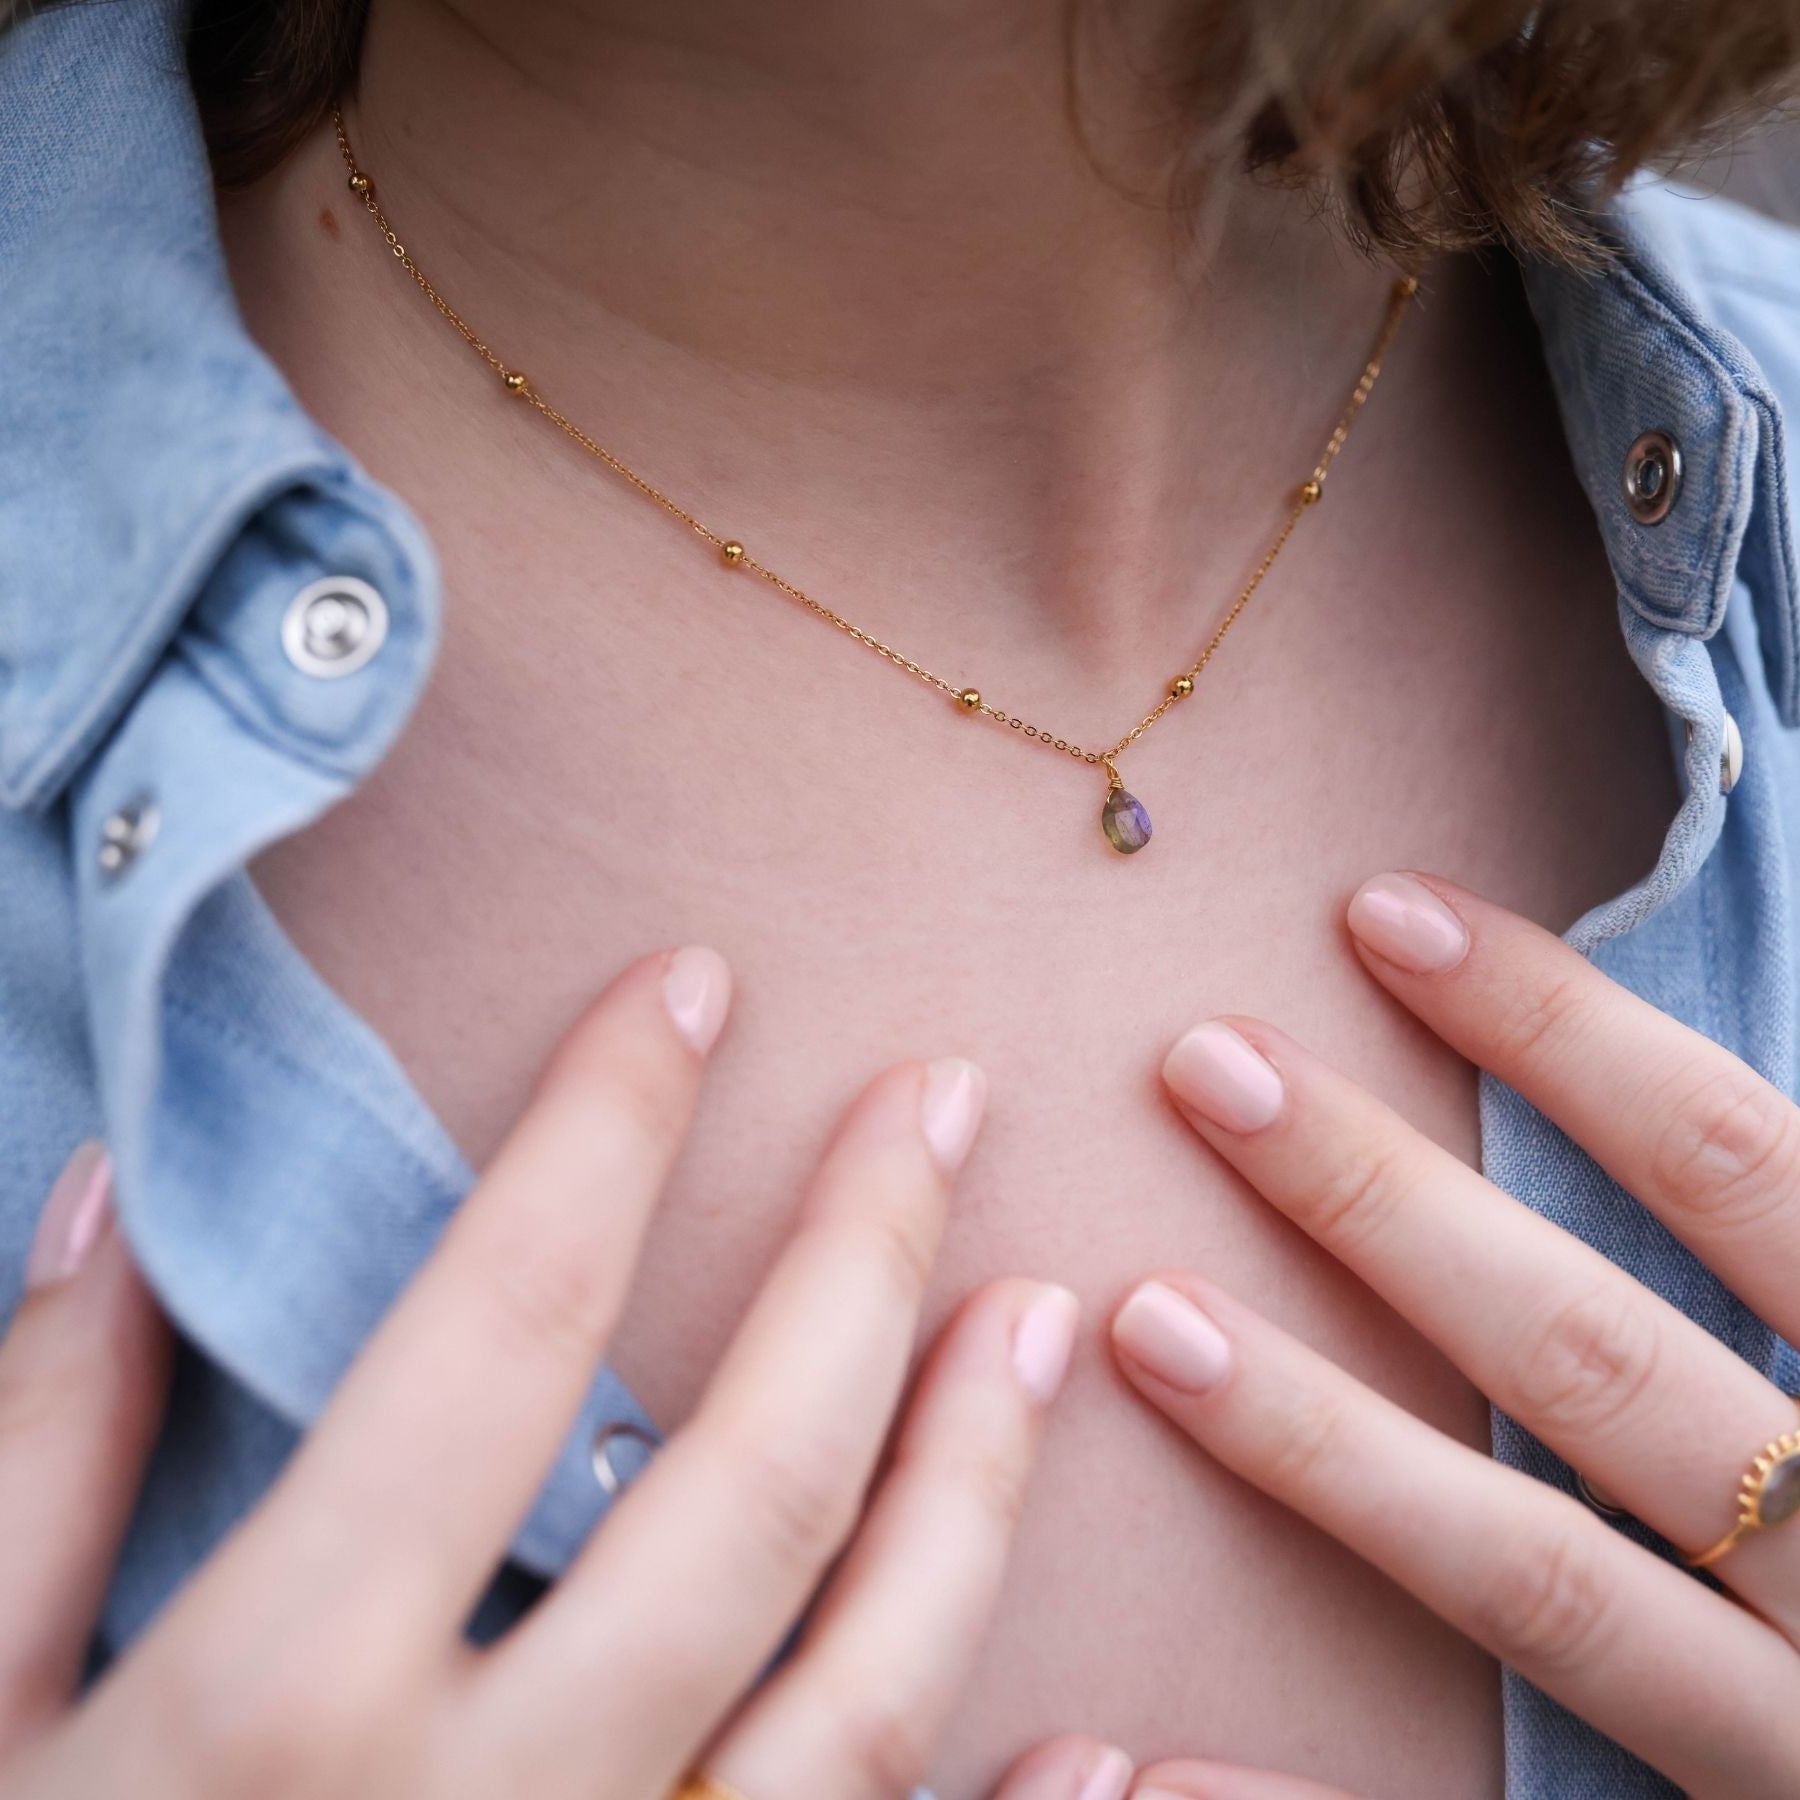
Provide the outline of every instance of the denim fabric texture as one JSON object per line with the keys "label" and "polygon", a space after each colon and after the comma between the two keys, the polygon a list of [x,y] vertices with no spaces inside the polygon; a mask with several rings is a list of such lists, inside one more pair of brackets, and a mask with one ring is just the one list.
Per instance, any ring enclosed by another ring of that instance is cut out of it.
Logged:
{"label": "denim fabric texture", "polygon": [[[31,1228],[57,1168],[77,1139],[102,1135],[115,1151],[121,1224],[185,1340],[173,1411],[105,1611],[103,1651],[124,1645],[266,1486],[469,1185],[471,1173],[379,1038],[328,991],[276,927],[244,872],[249,857],[351,792],[396,741],[427,677],[438,631],[439,584],[430,546],[404,507],[310,421],[239,322],[217,238],[206,158],[184,76],[175,0],[119,0],[46,11],[0,38],[0,898],[0,1319],[15,1305]],[[1636,666],[1664,705],[1683,797],[1654,870],[1572,927],[1570,940],[1609,974],[1795,1092],[1795,872],[1800,850],[1800,627],[1790,495],[1800,477],[1782,418],[1800,404],[1800,236],[1711,197],[1643,184],[1612,209],[1623,260],[1600,275],[1531,266],[1525,276],[1569,442],[1617,581],[1619,622]],[[1800,1360],[1587,1157],[1514,1093],[1483,1080],[1483,1157],[1492,1179],[1607,1254],[1788,1387],[1800,1387]],[[652,1426],[618,1380],[602,1370],[484,1615],[494,1631],[566,1563],[605,1511],[587,1448],[605,1422]],[[1535,1690],[1507,1676],[1507,1763],[1510,1800],[1634,1800],[1675,1790]],[[390,633],[368,666],[341,680],[317,680],[283,653],[282,618],[295,594],[325,575],[361,578],[386,600]],[[1650,428],[1677,438],[1685,467],[1675,509],[1653,528],[1634,519],[1620,489],[1627,447]],[[97,857],[108,817],[152,801],[157,833],[124,873],[108,878]],[[1498,1456],[1566,1489],[1572,1474],[1509,1418],[1495,1417]],[[1746,748],[1743,776],[1727,798],[1719,776],[1729,712]]]}

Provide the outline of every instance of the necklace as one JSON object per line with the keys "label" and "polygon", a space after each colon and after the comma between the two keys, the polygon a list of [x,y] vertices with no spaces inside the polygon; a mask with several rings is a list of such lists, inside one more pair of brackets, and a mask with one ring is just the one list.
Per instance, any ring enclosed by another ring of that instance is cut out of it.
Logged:
{"label": "necklace", "polygon": [[1328,474],[1379,377],[1382,364],[1418,286],[1417,277],[1403,274],[1395,281],[1375,344],[1310,476],[1290,495],[1286,512],[1260,560],[1196,658],[1169,683],[1161,699],[1130,730],[1104,750],[1086,748],[991,703],[977,687],[954,684],[858,626],[754,557],[740,540],[717,533],[555,408],[526,374],[501,358],[437,289],[397,235],[377,197],[374,183],[354,157],[341,109],[333,109],[336,140],[348,174],[348,183],[399,263],[435,309],[498,377],[504,392],[523,401],[585,451],[713,547],[725,567],[754,575],[907,675],[948,697],[963,713],[993,721],[1048,749],[1104,771],[1107,787],[1101,813],[1102,831],[1114,850],[1130,855],[1148,844],[1153,829],[1147,808],[1125,788],[1116,760],[1194,690],[1197,682],[1249,605],[1304,513],[1321,499]]}

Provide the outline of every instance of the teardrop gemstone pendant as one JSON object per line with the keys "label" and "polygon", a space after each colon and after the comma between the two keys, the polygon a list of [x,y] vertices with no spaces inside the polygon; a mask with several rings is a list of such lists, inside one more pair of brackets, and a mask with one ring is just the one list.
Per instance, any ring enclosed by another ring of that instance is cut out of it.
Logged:
{"label": "teardrop gemstone pendant", "polygon": [[1109,788],[1102,812],[1102,826],[1107,839],[1114,849],[1122,854],[1132,854],[1142,849],[1150,840],[1152,833],[1151,820],[1145,806],[1119,784]]}

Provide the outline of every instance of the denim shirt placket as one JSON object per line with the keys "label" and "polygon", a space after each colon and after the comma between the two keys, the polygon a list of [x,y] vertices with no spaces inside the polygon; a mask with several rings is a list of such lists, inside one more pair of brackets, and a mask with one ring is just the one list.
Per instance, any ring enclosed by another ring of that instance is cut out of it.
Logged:
{"label": "denim shirt placket", "polygon": [[[1656,291],[1657,270],[1640,258],[1599,284],[1540,270],[1530,286],[1568,434],[1617,579],[1620,622],[1633,660],[1666,709],[1681,798],[1655,866],[1639,883],[1578,919],[1566,938],[1624,986],[1728,1047],[1786,1090],[1795,1073],[1793,912],[1786,857],[1771,853],[1787,834],[1764,752],[1796,723],[1795,592],[1778,413],[1756,374]],[[1646,1210],[1519,1094],[1484,1072],[1481,1082],[1483,1168],[1492,1180],[1665,1296],[1790,1390],[1800,1384],[1800,1359]],[[1508,1800],[1669,1800],[1680,1790],[1509,1670],[1505,1672]],[[1623,489],[1630,448],[1647,432],[1665,432],[1682,453],[1681,489],[1666,517],[1650,525],[1633,517]],[[1573,1493],[1575,1472],[1504,1413],[1493,1413],[1494,1451],[1501,1460]],[[1595,367],[1595,345],[1630,355],[1630,376]],[[1670,1548],[1633,1520],[1618,1527],[1661,1555]],[[1768,666],[1766,688],[1748,678],[1747,658]],[[1728,731],[1738,734],[1739,757],[1728,755]]]}
{"label": "denim shirt placket", "polygon": [[[244,528],[117,730],[74,785],[68,819],[98,1079],[118,1171],[120,1217],[148,1277],[198,1353],[189,1380],[230,1383],[286,1427],[272,1431],[220,1394],[162,1446],[107,1615],[113,1636],[122,1641],[161,1604],[169,1576],[156,1547],[174,1516],[211,1538],[264,1486],[466,1191],[471,1172],[383,1045],[312,973],[258,898],[245,867],[259,849],[313,820],[371,772],[399,732],[427,675],[435,632],[435,577],[428,548],[388,498],[348,468],[333,479],[280,496]],[[629,1424],[635,1445],[654,1438],[649,1421],[613,1376],[603,1370],[514,1549],[522,1564],[546,1576],[564,1567],[608,1503],[591,1467],[591,1443],[603,1425]],[[321,581],[362,583],[386,613],[386,640],[369,663],[340,681],[296,662],[288,646],[295,610]]]}

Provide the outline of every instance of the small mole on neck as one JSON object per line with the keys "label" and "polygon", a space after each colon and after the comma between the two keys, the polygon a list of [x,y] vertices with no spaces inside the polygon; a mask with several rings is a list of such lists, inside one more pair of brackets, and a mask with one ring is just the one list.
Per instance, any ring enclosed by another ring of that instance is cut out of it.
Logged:
{"label": "small mole on neck", "polygon": [[341,239],[341,228],[333,211],[329,206],[321,207],[318,217],[319,227],[327,237],[335,241]]}

